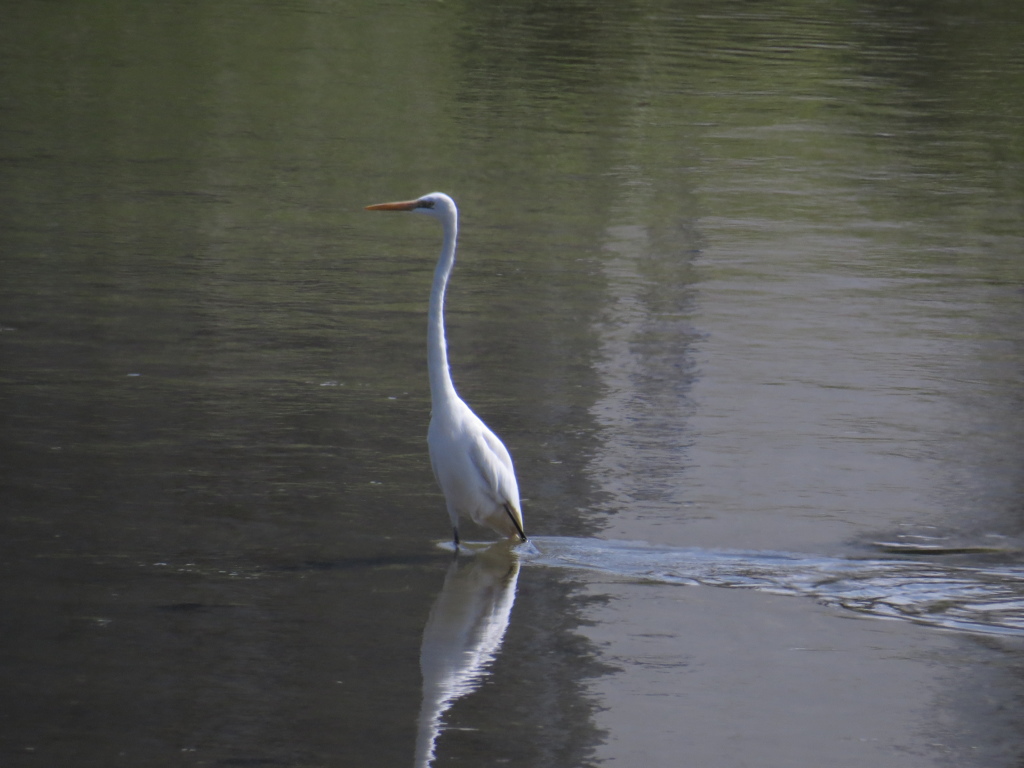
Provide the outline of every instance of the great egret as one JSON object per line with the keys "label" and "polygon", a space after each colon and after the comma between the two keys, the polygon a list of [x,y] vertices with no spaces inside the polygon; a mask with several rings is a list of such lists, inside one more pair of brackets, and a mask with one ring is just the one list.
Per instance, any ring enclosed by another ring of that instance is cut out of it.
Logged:
{"label": "great egret", "polygon": [[429,456],[435,477],[444,494],[452,525],[455,547],[459,545],[459,516],[464,515],[512,540],[526,541],[517,482],[510,454],[501,441],[457,394],[451,378],[447,357],[444,321],[444,302],[447,283],[454,265],[458,223],[458,212],[455,202],[446,194],[435,192],[413,200],[367,206],[366,210],[403,211],[425,214],[439,220],[443,226],[443,247],[435,270],[429,305],[428,324],[428,367],[432,406],[428,437]]}

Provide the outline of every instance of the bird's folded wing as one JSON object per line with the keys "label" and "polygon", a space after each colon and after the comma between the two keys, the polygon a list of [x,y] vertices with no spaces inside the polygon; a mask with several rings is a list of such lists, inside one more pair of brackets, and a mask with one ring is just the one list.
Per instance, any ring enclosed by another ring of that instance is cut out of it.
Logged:
{"label": "bird's folded wing", "polygon": [[514,484],[514,474],[511,464],[511,459],[507,450],[498,438],[489,432],[483,432],[482,439],[473,441],[469,453],[470,459],[494,495],[496,503],[503,504],[509,501],[512,497],[508,487],[510,478]]}

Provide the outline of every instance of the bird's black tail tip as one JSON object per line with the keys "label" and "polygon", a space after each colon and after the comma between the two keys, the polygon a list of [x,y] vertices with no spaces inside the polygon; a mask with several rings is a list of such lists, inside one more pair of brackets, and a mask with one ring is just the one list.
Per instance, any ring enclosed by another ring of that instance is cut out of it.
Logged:
{"label": "bird's black tail tip", "polygon": [[505,510],[515,529],[517,536],[521,542],[526,542],[528,539],[520,522],[509,503],[505,503],[504,506]]}

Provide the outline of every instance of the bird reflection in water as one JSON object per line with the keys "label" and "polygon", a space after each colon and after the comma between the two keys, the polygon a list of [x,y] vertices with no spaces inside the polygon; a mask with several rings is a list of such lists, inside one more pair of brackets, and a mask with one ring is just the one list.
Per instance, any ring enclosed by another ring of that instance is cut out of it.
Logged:
{"label": "bird reflection in water", "polygon": [[481,551],[474,557],[456,556],[448,570],[443,587],[432,608],[423,634],[420,663],[423,680],[423,695],[418,727],[415,767],[425,768],[433,763],[437,741],[442,729],[442,718],[456,700],[476,690],[488,674],[488,668],[498,654],[506,632],[515,598],[520,565],[507,544],[502,542]]}

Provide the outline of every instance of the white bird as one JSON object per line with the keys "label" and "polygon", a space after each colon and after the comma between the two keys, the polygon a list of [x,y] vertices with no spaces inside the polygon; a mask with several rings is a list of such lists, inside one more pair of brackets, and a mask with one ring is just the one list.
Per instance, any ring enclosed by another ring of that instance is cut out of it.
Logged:
{"label": "white bird", "polygon": [[445,497],[456,548],[459,544],[459,519],[461,515],[490,528],[511,540],[526,541],[517,482],[511,457],[503,443],[457,394],[449,371],[444,323],[444,302],[447,283],[454,264],[459,214],[455,202],[446,194],[435,192],[413,200],[367,206],[367,210],[410,211],[428,215],[442,222],[444,239],[440,257],[435,270],[429,305],[428,326],[428,367],[432,406],[428,437],[429,456],[435,477]]}

